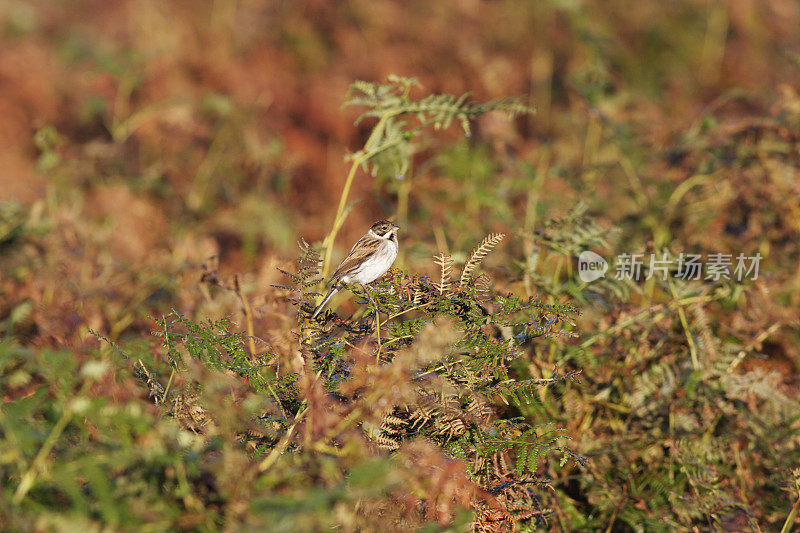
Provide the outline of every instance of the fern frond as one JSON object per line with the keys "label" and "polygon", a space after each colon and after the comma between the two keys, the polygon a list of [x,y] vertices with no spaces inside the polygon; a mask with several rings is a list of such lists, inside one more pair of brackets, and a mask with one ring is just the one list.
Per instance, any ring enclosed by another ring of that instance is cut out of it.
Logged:
{"label": "fern frond", "polygon": [[305,287],[316,285],[320,280],[314,278],[320,274],[322,259],[319,253],[315,250],[303,238],[297,243],[301,253],[298,259],[298,272],[296,278],[299,279],[298,285]]}
{"label": "fern frond", "polygon": [[432,94],[420,99],[411,99],[410,94],[412,88],[420,85],[416,79],[390,75],[385,83],[375,83],[358,80],[351,85],[345,106],[357,106],[367,108],[355,121],[356,126],[365,118],[374,118],[378,120],[362,150],[350,154],[348,158],[376,177],[380,173],[391,176],[402,176],[407,173],[416,147],[415,139],[426,129],[440,130],[449,128],[454,122],[460,124],[467,137],[471,134],[470,121],[485,113],[496,111],[504,112],[511,116],[525,113],[530,114],[535,112],[534,108],[525,104],[519,98],[505,98],[482,103],[469,101],[469,92],[458,96],[447,94]]}
{"label": "fern frond", "polygon": [[440,268],[440,272],[441,276],[439,285],[437,283],[437,288],[440,294],[444,294],[446,290],[449,291],[451,273],[453,262],[449,254],[442,253],[434,257],[434,261]]}
{"label": "fern frond", "polygon": [[480,274],[474,281],[473,286],[474,286],[476,295],[478,299],[488,299],[491,287],[491,279],[485,274]]}
{"label": "fern frond", "polygon": [[501,242],[506,235],[502,233],[495,233],[487,236],[477,248],[473,250],[470,257],[465,266],[460,279],[460,284],[463,288],[472,278],[474,271],[488,253]]}

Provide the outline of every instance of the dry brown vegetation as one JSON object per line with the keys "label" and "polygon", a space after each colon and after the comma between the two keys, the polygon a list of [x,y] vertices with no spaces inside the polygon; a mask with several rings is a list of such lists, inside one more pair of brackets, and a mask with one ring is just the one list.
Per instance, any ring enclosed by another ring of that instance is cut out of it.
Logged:
{"label": "dry brown vegetation", "polygon": [[[281,2],[5,0],[0,6],[0,522],[8,530],[120,529],[181,530],[407,530],[417,528],[487,531],[790,530],[797,517],[800,420],[800,6],[794,1],[562,2]],[[348,171],[377,125],[362,106],[342,107],[355,80],[386,83],[392,73],[418,78],[409,97],[470,92],[469,103],[520,95],[536,114],[474,113],[468,138],[458,124],[409,134],[405,152],[386,150],[357,170],[332,255],[335,262],[375,219],[393,216],[402,227],[400,257],[376,292],[381,328],[364,293],[341,297],[319,323],[306,320],[320,268],[313,250],[324,253]],[[622,253],[762,254],[758,280],[661,280],[580,282],[576,257],[588,248],[610,259]],[[473,273],[464,270],[476,245],[484,261]]]}

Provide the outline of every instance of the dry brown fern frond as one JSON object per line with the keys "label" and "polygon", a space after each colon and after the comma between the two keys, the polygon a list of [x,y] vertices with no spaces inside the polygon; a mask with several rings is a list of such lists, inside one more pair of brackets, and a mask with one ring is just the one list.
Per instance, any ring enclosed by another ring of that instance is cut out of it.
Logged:
{"label": "dry brown fern frond", "polygon": [[411,422],[410,427],[411,430],[417,430],[434,419],[438,412],[435,406],[427,405],[421,405],[409,409],[409,421]]}
{"label": "dry brown fern frond", "polygon": [[440,421],[436,425],[435,434],[446,442],[447,442],[462,435],[467,431],[467,427],[461,419],[457,418],[452,418],[454,419]]}
{"label": "dry brown fern frond", "polygon": [[474,285],[479,299],[490,299],[489,293],[491,286],[491,279],[486,274],[482,274],[475,278]]}
{"label": "dry brown fern frond", "polygon": [[460,280],[460,285],[463,287],[470,281],[475,270],[487,254],[502,241],[505,236],[503,233],[494,233],[488,235],[477,248],[473,250],[463,270]]}
{"label": "dry brown fern frond", "polygon": [[437,285],[440,294],[445,294],[445,292],[449,292],[451,272],[453,263],[452,259],[449,254],[441,253],[434,257],[434,262],[441,268],[441,276],[440,281]]}
{"label": "dry brown fern frond", "polygon": [[379,448],[385,450],[390,451],[394,451],[400,448],[401,443],[401,439],[394,435],[387,435],[379,433],[370,436],[372,439]]}
{"label": "dry brown fern frond", "polygon": [[416,289],[415,289],[413,293],[413,297],[412,301],[414,305],[418,305],[420,302],[423,295],[422,290],[421,292],[418,288]]}
{"label": "dry brown fern frond", "polygon": [[479,420],[485,423],[489,423],[495,415],[494,411],[489,403],[483,398],[478,396],[472,396],[464,410],[477,420]]}
{"label": "dry brown fern frond", "polygon": [[405,419],[389,414],[384,417],[384,424],[389,424],[393,426],[399,426],[403,427],[408,425],[408,421]]}
{"label": "dry brown fern frond", "polygon": [[164,388],[152,375],[144,364],[140,358],[135,365],[134,370],[136,376],[147,385],[150,397],[154,398],[154,402],[157,406],[167,400],[164,397]]}
{"label": "dry brown fern frond", "polygon": [[473,533],[508,533],[516,531],[516,529],[513,516],[506,509],[486,508],[482,508],[475,507],[476,519],[472,526]]}
{"label": "dry brown fern frond", "polygon": [[183,428],[198,433],[212,421],[203,407],[199,405],[197,396],[193,393],[181,392],[172,399],[170,407],[170,412]]}
{"label": "dry brown fern frond", "polygon": [[472,414],[462,408],[460,399],[454,396],[446,398],[428,395],[423,391],[419,391],[419,397],[415,406],[404,406],[408,416],[408,430],[412,432],[424,432],[434,437],[436,441],[447,442],[462,435],[466,432],[469,425],[480,425],[480,420]]}
{"label": "dry brown fern frond", "polygon": [[384,416],[382,423],[376,432],[372,432],[369,436],[377,445],[379,448],[391,451],[397,450],[400,446],[408,426],[408,420],[394,415],[390,413]]}
{"label": "dry brown fern frond", "polygon": [[715,343],[708,316],[703,305],[699,303],[695,303],[691,307],[697,320],[695,320],[700,330],[700,346],[707,352],[710,361],[715,361],[719,356]]}

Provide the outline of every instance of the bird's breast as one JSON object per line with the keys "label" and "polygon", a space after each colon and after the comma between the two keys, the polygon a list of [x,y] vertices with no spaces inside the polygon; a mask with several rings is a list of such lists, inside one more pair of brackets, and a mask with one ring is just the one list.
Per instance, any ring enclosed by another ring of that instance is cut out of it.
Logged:
{"label": "bird's breast", "polygon": [[397,243],[386,240],[378,249],[375,253],[361,264],[347,282],[357,282],[363,284],[370,283],[385,273],[390,268],[397,256],[398,252],[398,248]]}

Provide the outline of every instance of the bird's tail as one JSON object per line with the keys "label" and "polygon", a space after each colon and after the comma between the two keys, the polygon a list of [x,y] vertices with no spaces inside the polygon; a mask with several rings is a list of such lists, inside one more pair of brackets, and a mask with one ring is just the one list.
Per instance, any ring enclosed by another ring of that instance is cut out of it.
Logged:
{"label": "bird's tail", "polygon": [[313,319],[322,311],[330,299],[338,292],[340,288],[339,284],[334,284],[331,288],[325,297],[319,305],[315,309],[312,314],[310,318]]}

